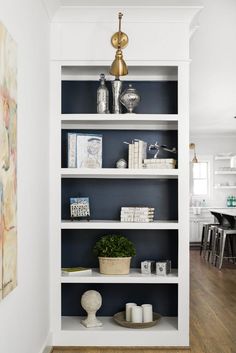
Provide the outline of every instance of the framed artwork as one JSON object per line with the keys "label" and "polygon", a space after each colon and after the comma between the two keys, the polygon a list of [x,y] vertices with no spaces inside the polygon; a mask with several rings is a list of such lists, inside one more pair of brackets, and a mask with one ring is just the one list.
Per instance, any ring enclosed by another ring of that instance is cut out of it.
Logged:
{"label": "framed artwork", "polygon": [[89,199],[88,197],[79,197],[77,198],[70,198],[70,215],[72,220],[75,219],[79,220],[80,219],[85,219],[89,220],[90,216],[90,212]]}
{"label": "framed artwork", "polygon": [[17,285],[17,49],[16,44],[8,32],[4,25],[0,22],[0,300],[7,296]]}
{"label": "framed artwork", "polygon": [[102,168],[102,135],[79,134],[77,134],[77,135],[77,147],[76,151],[77,161],[77,168]]}

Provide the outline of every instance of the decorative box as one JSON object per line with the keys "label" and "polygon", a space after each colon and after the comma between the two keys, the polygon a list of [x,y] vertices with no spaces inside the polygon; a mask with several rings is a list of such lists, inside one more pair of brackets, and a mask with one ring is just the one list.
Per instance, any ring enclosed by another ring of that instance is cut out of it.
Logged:
{"label": "decorative box", "polygon": [[156,262],[156,274],[161,276],[165,276],[169,274],[170,272],[171,274],[171,261],[169,260],[164,260],[166,261],[162,261]]}
{"label": "decorative box", "polygon": [[155,261],[147,260],[146,261],[142,261],[141,264],[141,273],[144,274],[150,274],[155,272]]}

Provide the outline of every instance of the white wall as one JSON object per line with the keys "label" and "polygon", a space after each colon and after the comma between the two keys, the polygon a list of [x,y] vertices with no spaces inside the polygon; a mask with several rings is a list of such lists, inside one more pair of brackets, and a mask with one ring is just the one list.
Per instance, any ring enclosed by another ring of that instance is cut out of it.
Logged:
{"label": "white wall", "polygon": [[[214,171],[224,166],[229,166],[229,161],[214,161],[214,157],[219,153],[232,153],[236,154],[236,135],[229,135],[225,134],[215,135],[204,134],[198,135],[190,134],[190,141],[196,143],[196,151],[199,161],[206,156],[210,156],[213,161],[211,171],[212,175],[213,185],[223,182],[228,181],[231,183],[236,182],[236,176],[224,176],[214,175]],[[232,195],[236,196],[236,189],[224,190],[219,190],[212,188],[212,192],[211,199],[207,200],[208,206],[219,206],[226,207],[226,200],[227,196]],[[190,154],[191,158],[192,158],[192,154]]]}
{"label": "white wall", "polygon": [[193,37],[190,46],[190,56],[192,60],[191,67],[190,104],[190,129],[193,131],[205,131],[205,130],[222,132],[223,131],[236,131],[236,119],[232,119],[236,114],[236,101],[235,97],[236,87],[236,47],[235,43],[236,33],[236,0],[201,0],[204,7],[199,17],[199,28]]}
{"label": "white wall", "polygon": [[49,27],[47,14],[40,0],[0,0],[0,19],[6,26],[18,44],[18,287],[0,303],[0,353],[39,353],[47,338],[49,327],[49,282],[48,278],[49,266],[48,235],[48,158],[49,114],[48,110],[49,96]]}

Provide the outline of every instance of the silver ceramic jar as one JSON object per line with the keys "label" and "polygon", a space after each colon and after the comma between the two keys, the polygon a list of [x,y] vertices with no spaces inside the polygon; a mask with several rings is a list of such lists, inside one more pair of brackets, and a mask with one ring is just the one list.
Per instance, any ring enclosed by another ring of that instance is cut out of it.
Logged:
{"label": "silver ceramic jar", "polygon": [[140,100],[140,96],[136,89],[135,88],[134,89],[130,83],[129,86],[121,95],[120,98],[120,102],[124,105],[128,112],[129,113],[133,113],[134,108],[139,104]]}

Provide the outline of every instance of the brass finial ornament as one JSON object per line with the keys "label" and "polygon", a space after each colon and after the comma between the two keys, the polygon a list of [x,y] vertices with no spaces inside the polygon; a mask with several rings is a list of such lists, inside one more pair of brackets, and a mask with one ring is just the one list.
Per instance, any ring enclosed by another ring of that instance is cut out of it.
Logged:
{"label": "brass finial ornament", "polygon": [[123,57],[122,49],[123,49],[127,46],[128,42],[128,37],[125,33],[121,31],[121,21],[123,16],[122,12],[118,14],[119,24],[119,31],[114,34],[113,35],[111,39],[111,43],[114,48],[117,49],[116,52],[115,59],[112,64],[110,68],[110,74],[116,77],[117,78],[119,78],[119,76],[124,76],[128,74],[128,69]]}

